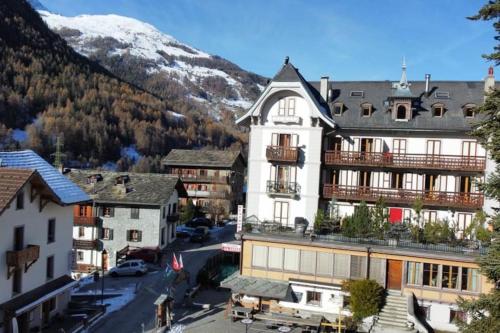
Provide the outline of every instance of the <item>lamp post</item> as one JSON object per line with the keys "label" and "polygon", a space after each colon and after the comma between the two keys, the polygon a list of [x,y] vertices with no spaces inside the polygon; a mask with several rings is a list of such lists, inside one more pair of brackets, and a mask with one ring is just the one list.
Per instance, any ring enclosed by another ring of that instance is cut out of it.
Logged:
{"label": "lamp post", "polygon": [[104,250],[101,253],[101,267],[102,271],[101,284],[101,305],[104,305],[104,276],[105,266],[105,262],[107,259],[107,253],[106,249],[102,249]]}
{"label": "lamp post", "polygon": [[241,320],[241,323],[245,324],[245,332],[248,333],[248,326],[253,323],[253,320],[248,318],[246,318]]}

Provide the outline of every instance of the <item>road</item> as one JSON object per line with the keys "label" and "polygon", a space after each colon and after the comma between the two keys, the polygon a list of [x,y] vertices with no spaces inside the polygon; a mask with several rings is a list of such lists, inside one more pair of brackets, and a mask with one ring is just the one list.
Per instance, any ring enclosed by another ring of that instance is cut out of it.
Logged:
{"label": "road", "polygon": [[[136,296],[130,303],[120,310],[108,315],[95,326],[91,331],[97,333],[120,332],[141,333],[145,331],[149,331],[154,328],[155,316],[155,308],[153,304],[160,294],[165,292],[167,287],[165,283],[165,275],[161,272],[151,273],[141,278],[136,279],[140,282]],[[211,235],[211,239],[204,245],[188,243],[184,243],[181,249],[175,250],[176,254],[182,253],[184,268],[191,274],[191,284],[194,285],[198,271],[202,268],[208,258],[216,254],[220,248],[220,244],[234,239],[235,226],[227,226],[218,232]],[[185,291],[188,287],[186,281],[176,286],[175,295],[175,303],[182,302]],[[170,250],[167,254],[168,261],[171,262],[172,255]],[[180,318],[174,318],[177,322]]]}

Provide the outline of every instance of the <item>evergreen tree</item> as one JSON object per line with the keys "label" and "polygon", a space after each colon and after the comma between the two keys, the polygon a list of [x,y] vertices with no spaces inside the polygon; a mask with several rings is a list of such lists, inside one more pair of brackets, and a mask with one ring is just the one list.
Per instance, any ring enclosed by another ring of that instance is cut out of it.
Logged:
{"label": "evergreen tree", "polygon": [[[470,322],[459,322],[460,331],[467,333],[479,332],[494,333],[500,332],[500,215],[497,208],[496,213],[490,219],[494,232],[493,238],[487,254],[479,258],[480,272],[496,285],[489,294],[483,294],[476,300],[469,300],[459,299],[459,307],[470,316]],[[500,91],[496,89],[488,93],[484,104],[478,108],[479,112],[484,115],[485,119],[476,125],[474,132],[480,142],[487,150],[489,154],[496,164],[495,172],[487,179],[482,189],[487,196],[500,202]],[[500,40],[500,0],[490,1],[479,10],[478,14],[469,19],[476,20],[494,21],[493,25],[496,31],[495,40]],[[500,43],[494,46],[494,52],[484,57],[495,62],[495,66],[500,64]]]}

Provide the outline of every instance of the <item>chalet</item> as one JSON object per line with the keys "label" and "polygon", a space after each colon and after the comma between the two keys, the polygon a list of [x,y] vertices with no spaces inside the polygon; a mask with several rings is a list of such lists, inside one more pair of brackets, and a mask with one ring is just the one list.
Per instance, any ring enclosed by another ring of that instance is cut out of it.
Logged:
{"label": "chalet", "polygon": [[[224,215],[236,212],[236,205],[243,203],[243,190],[245,166],[245,161],[242,155],[239,151],[189,150],[174,149],[161,161],[167,174],[179,176],[182,180],[188,193],[188,199],[192,200],[194,204],[200,207],[205,208],[217,206],[221,211],[217,214]],[[184,199],[184,204],[187,199]]]}
{"label": "chalet", "polygon": [[33,151],[18,151],[16,152],[0,152],[0,246],[2,254],[0,258],[0,333],[37,331],[50,324],[54,318],[63,315],[70,299],[70,291],[76,282],[70,277],[73,264],[72,239],[72,215],[73,205],[89,202],[90,198],[74,184],[63,176]]}

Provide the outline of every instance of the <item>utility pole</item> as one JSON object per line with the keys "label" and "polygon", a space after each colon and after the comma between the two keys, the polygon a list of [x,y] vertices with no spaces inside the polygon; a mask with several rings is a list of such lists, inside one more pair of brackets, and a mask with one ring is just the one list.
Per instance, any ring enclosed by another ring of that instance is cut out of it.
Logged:
{"label": "utility pole", "polygon": [[56,145],[56,150],[54,154],[51,154],[51,156],[54,156],[54,164],[53,164],[57,169],[62,170],[63,163],[62,161],[66,154],[62,153],[62,149],[64,145],[63,140],[60,136],[57,136],[56,138],[56,142],[55,147]]}

